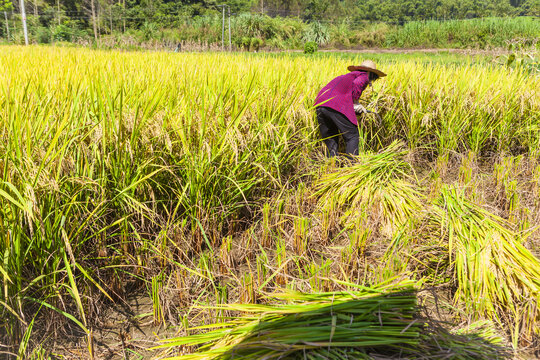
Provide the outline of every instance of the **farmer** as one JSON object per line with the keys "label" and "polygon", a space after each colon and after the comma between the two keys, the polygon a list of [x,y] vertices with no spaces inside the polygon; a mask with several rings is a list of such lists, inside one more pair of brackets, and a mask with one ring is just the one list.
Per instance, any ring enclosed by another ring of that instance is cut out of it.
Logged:
{"label": "farmer", "polygon": [[320,133],[327,147],[327,156],[332,157],[338,155],[338,139],[337,135],[341,133],[346,143],[346,153],[349,158],[352,155],[358,155],[359,138],[358,125],[356,114],[367,113],[368,111],[361,105],[357,101],[366,87],[380,77],[387,75],[376,68],[375,62],[366,59],[360,66],[348,66],[349,73],[335,78],[326,85],[318,94],[315,102],[317,118],[319,125]]}

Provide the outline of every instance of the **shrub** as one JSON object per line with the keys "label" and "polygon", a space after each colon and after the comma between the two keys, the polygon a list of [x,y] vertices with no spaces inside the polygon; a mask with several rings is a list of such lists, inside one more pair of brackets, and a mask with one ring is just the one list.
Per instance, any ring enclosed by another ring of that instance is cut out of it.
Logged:
{"label": "shrub", "polygon": [[304,53],[307,54],[311,54],[315,53],[318,49],[318,46],[316,42],[313,41],[309,41],[305,43],[304,48]]}
{"label": "shrub", "polygon": [[43,44],[47,44],[51,42],[51,32],[48,28],[42,27],[38,27],[36,33],[36,38],[38,43]]}
{"label": "shrub", "polygon": [[280,38],[272,38],[266,42],[267,46],[268,46],[273,49],[286,50],[287,48],[287,42]]}
{"label": "shrub", "polygon": [[73,40],[73,29],[64,24],[60,24],[62,25],[55,26],[52,30],[52,36],[55,41],[68,41],[68,42]]}
{"label": "shrub", "polygon": [[311,41],[315,42],[320,45],[327,44],[330,39],[330,33],[327,26],[324,25],[317,21],[310,24],[310,25],[305,32],[303,37],[305,41],[311,42]]}
{"label": "shrub", "polygon": [[262,15],[256,14],[242,14],[238,16],[237,25],[241,33],[246,37],[251,38],[263,36],[265,31],[266,23],[266,17]]}
{"label": "shrub", "polygon": [[141,27],[141,30],[143,34],[144,40],[149,40],[155,38],[156,38],[159,29],[156,23],[145,21]]}
{"label": "shrub", "polygon": [[261,46],[263,46],[264,42],[262,39],[258,38],[252,38],[251,43],[252,48],[256,51],[258,52]]}
{"label": "shrub", "polygon": [[253,37],[242,37],[242,38],[235,41],[235,43],[241,47],[246,51],[251,51],[252,49],[256,51],[259,51],[260,47],[265,43],[262,39]]}

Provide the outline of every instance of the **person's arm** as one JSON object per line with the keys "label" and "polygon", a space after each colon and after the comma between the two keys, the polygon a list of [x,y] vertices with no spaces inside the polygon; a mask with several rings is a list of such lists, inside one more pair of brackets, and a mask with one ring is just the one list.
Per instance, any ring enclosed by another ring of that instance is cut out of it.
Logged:
{"label": "person's arm", "polygon": [[362,74],[354,79],[353,84],[352,95],[353,101],[357,101],[360,97],[362,93],[365,89],[369,83],[369,78],[368,73],[362,73]]}
{"label": "person's arm", "polygon": [[353,89],[352,93],[353,103],[355,113],[359,114],[363,113],[367,113],[367,110],[363,106],[358,103],[358,100],[362,93],[365,89],[369,83],[369,77],[368,73],[364,73],[359,76],[353,81]]}

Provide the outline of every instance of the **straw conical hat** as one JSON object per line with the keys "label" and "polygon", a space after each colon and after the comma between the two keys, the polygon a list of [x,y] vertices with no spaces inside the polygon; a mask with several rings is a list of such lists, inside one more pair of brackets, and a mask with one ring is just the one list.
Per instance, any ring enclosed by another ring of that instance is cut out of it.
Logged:
{"label": "straw conical hat", "polygon": [[381,71],[376,69],[376,66],[374,62],[370,60],[365,60],[358,66],[351,65],[346,68],[350,71],[365,71],[372,72],[376,74],[380,77],[383,77],[387,75]]}

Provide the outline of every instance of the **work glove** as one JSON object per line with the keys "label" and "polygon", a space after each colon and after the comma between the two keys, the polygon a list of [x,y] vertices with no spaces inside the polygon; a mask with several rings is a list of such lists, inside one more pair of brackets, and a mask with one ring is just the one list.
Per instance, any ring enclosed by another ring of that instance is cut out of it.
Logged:
{"label": "work glove", "polygon": [[354,110],[356,114],[367,114],[368,112],[368,111],[365,107],[360,104],[354,104]]}

